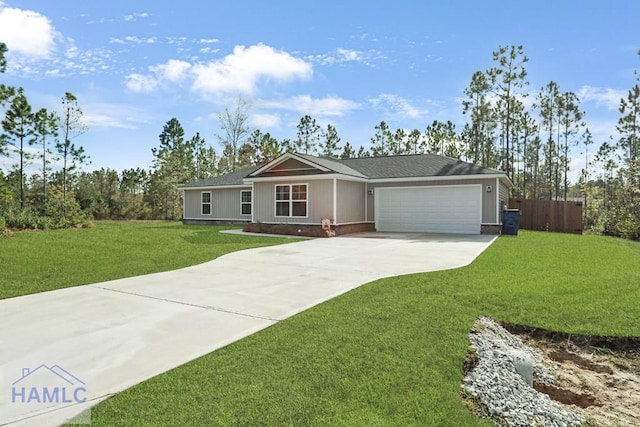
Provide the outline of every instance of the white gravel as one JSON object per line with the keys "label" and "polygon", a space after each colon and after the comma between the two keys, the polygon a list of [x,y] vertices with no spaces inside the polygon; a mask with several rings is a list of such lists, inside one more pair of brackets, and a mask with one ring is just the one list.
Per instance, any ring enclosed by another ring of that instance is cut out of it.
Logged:
{"label": "white gravel", "polygon": [[514,361],[515,355],[524,356],[533,366],[533,380],[539,382],[554,383],[554,375],[552,370],[543,364],[540,351],[524,344],[520,338],[511,334],[490,318],[482,317],[477,320],[470,335],[470,343],[477,351],[477,364],[464,378],[462,387],[482,402],[488,409],[491,416],[498,425],[515,426],[554,426],[558,427],[581,426],[585,421],[584,417],[568,410],[559,403],[554,401],[546,394],[537,392],[517,371]]}

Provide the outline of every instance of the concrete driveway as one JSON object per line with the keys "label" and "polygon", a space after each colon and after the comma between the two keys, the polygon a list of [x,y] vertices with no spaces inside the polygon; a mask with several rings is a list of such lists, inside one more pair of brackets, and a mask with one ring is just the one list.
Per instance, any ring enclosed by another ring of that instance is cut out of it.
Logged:
{"label": "concrete driveway", "polygon": [[362,233],[329,239],[316,239],[276,246],[235,252],[206,263],[183,269],[13,298],[0,301],[0,425],[58,425],[96,404],[114,394],[154,376],[206,354],[361,285],[383,277],[455,268],[469,264],[494,241],[495,236]]}

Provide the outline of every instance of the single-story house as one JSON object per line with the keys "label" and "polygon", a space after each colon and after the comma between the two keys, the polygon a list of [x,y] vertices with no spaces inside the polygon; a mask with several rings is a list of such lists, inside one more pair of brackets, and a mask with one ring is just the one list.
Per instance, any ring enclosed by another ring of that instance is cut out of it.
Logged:
{"label": "single-story house", "polygon": [[343,234],[362,231],[484,234],[500,234],[502,210],[507,204],[512,183],[506,173],[440,155],[428,154],[338,159],[294,153],[286,153],[268,163],[184,185],[179,188],[183,191],[183,223],[188,224],[243,224],[246,231],[318,236],[325,234],[321,224],[330,222],[332,232]]}

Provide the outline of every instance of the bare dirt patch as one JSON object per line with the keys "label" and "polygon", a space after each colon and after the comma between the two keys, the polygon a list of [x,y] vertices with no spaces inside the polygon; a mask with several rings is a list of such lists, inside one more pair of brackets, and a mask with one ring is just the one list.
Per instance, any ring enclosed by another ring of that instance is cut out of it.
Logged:
{"label": "bare dirt patch", "polygon": [[543,355],[544,363],[552,367],[556,375],[555,384],[534,383],[534,387],[537,391],[548,394],[551,398],[565,405],[570,409],[585,416],[592,425],[603,426],[624,426],[637,425],[640,414],[640,338],[626,338],[575,336],[505,324],[502,325],[512,333],[518,334],[526,344],[540,349]]}

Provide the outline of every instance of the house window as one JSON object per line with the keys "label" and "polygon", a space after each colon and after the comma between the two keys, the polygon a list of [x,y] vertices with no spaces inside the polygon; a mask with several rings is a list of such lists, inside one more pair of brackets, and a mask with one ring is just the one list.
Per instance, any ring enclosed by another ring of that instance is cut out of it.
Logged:
{"label": "house window", "polygon": [[202,192],[201,195],[201,211],[202,215],[211,215],[212,210],[211,201],[211,192]]}
{"label": "house window", "polygon": [[246,191],[241,191],[241,214],[244,215],[251,215],[252,213],[252,192],[249,190],[244,190]]}
{"label": "house window", "polygon": [[276,199],[275,203],[276,213],[276,217],[307,217],[307,184],[291,184],[287,185],[275,185]]}

